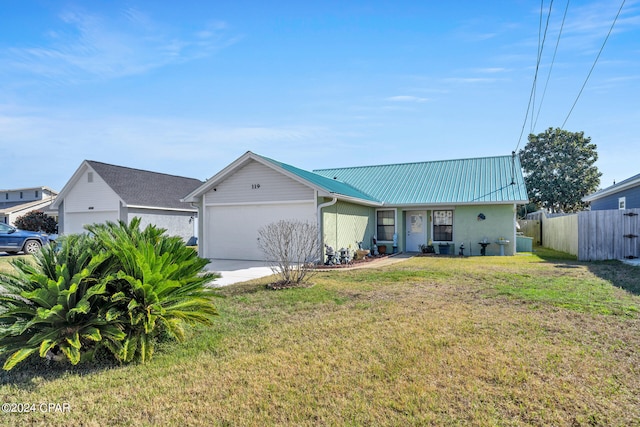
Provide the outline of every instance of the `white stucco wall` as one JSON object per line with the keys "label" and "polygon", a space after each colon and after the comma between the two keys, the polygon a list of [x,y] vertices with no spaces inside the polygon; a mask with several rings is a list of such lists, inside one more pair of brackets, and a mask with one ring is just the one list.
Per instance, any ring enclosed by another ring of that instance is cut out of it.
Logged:
{"label": "white stucco wall", "polygon": [[128,208],[127,221],[128,223],[135,217],[141,217],[141,228],[144,228],[150,224],[166,229],[168,235],[181,237],[186,242],[192,237],[197,235],[197,214],[193,212],[167,211],[161,210],[154,210],[135,208]]}

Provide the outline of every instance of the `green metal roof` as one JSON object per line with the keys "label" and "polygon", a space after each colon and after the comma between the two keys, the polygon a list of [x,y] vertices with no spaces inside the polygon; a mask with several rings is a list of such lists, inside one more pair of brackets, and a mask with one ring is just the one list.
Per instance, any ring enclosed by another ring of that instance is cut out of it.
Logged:
{"label": "green metal roof", "polygon": [[335,195],[358,199],[368,202],[378,204],[381,202],[373,197],[347,183],[341,181],[326,177],[322,175],[311,172],[262,156],[255,154],[259,157],[279,167],[288,172],[293,174],[306,181],[311,183],[327,192]]}
{"label": "green metal roof", "polygon": [[521,167],[518,156],[498,156],[491,157],[370,166],[315,170],[313,174],[323,176],[333,182],[341,182],[349,185],[372,198],[383,202],[388,205],[483,203],[526,203],[528,198]]}

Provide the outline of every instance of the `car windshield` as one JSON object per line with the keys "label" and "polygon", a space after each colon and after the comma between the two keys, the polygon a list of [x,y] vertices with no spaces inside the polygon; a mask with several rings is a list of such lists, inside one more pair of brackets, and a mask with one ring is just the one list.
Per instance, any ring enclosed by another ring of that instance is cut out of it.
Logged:
{"label": "car windshield", "polygon": [[6,224],[2,223],[0,223],[0,232],[4,233],[8,233],[15,229],[14,228]]}

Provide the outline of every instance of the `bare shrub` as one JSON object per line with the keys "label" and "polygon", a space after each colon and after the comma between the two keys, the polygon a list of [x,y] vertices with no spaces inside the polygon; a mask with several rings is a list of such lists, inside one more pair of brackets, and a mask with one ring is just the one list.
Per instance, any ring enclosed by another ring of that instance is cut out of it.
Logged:
{"label": "bare shrub", "polygon": [[258,231],[258,246],[262,251],[274,274],[278,275],[280,279],[276,287],[288,287],[301,285],[310,279],[314,270],[313,265],[320,257],[317,226],[313,223],[296,220],[281,220],[262,227]]}

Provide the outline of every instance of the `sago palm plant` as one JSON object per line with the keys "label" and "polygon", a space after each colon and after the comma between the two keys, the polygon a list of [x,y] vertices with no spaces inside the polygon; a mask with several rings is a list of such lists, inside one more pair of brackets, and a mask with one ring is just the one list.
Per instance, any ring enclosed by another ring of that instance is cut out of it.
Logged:
{"label": "sago palm plant", "polygon": [[213,289],[207,286],[217,275],[202,272],[209,260],[199,258],[193,249],[186,247],[181,238],[165,236],[165,230],[149,225],[143,230],[139,229],[140,219],[135,217],[128,226],[124,222],[92,225],[86,228],[109,255],[108,261],[115,276],[108,284],[109,293],[118,297],[118,311],[126,313],[127,317],[126,337],[122,342],[112,341],[106,344],[118,359],[126,362],[134,360],[146,361],[152,357],[155,339],[163,332],[179,340],[184,340],[184,325],[210,324],[212,316],[218,314],[211,299],[216,295]]}
{"label": "sago palm plant", "polygon": [[67,236],[58,248],[46,247],[32,260],[19,259],[12,262],[16,272],[0,274],[0,330],[0,354],[9,354],[3,369],[10,369],[36,351],[43,357],[61,354],[74,364],[89,357],[101,346],[107,347],[120,362],[148,361],[152,356],[155,341],[160,334],[165,333],[179,340],[185,339],[184,326],[192,324],[210,324],[217,312],[213,303],[214,290],[206,285],[217,276],[202,270],[209,261],[201,258],[179,238],[167,236],[164,230],[151,225],[140,231],[140,218],[134,218],[129,225],[122,222],[87,226],[88,234]]}
{"label": "sago palm plant", "polygon": [[3,366],[7,371],[36,351],[43,357],[64,355],[74,364],[91,355],[100,344],[119,342],[125,338],[124,326],[110,306],[107,285],[114,277],[104,272],[108,258],[105,253],[97,252],[93,241],[84,235],[74,235],[62,240],[59,250],[51,245],[45,247],[32,259],[18,259],[12,262],[16,272],[0,274],[0,285],[4,288],[0,294],[0,352],[10,354]]}

